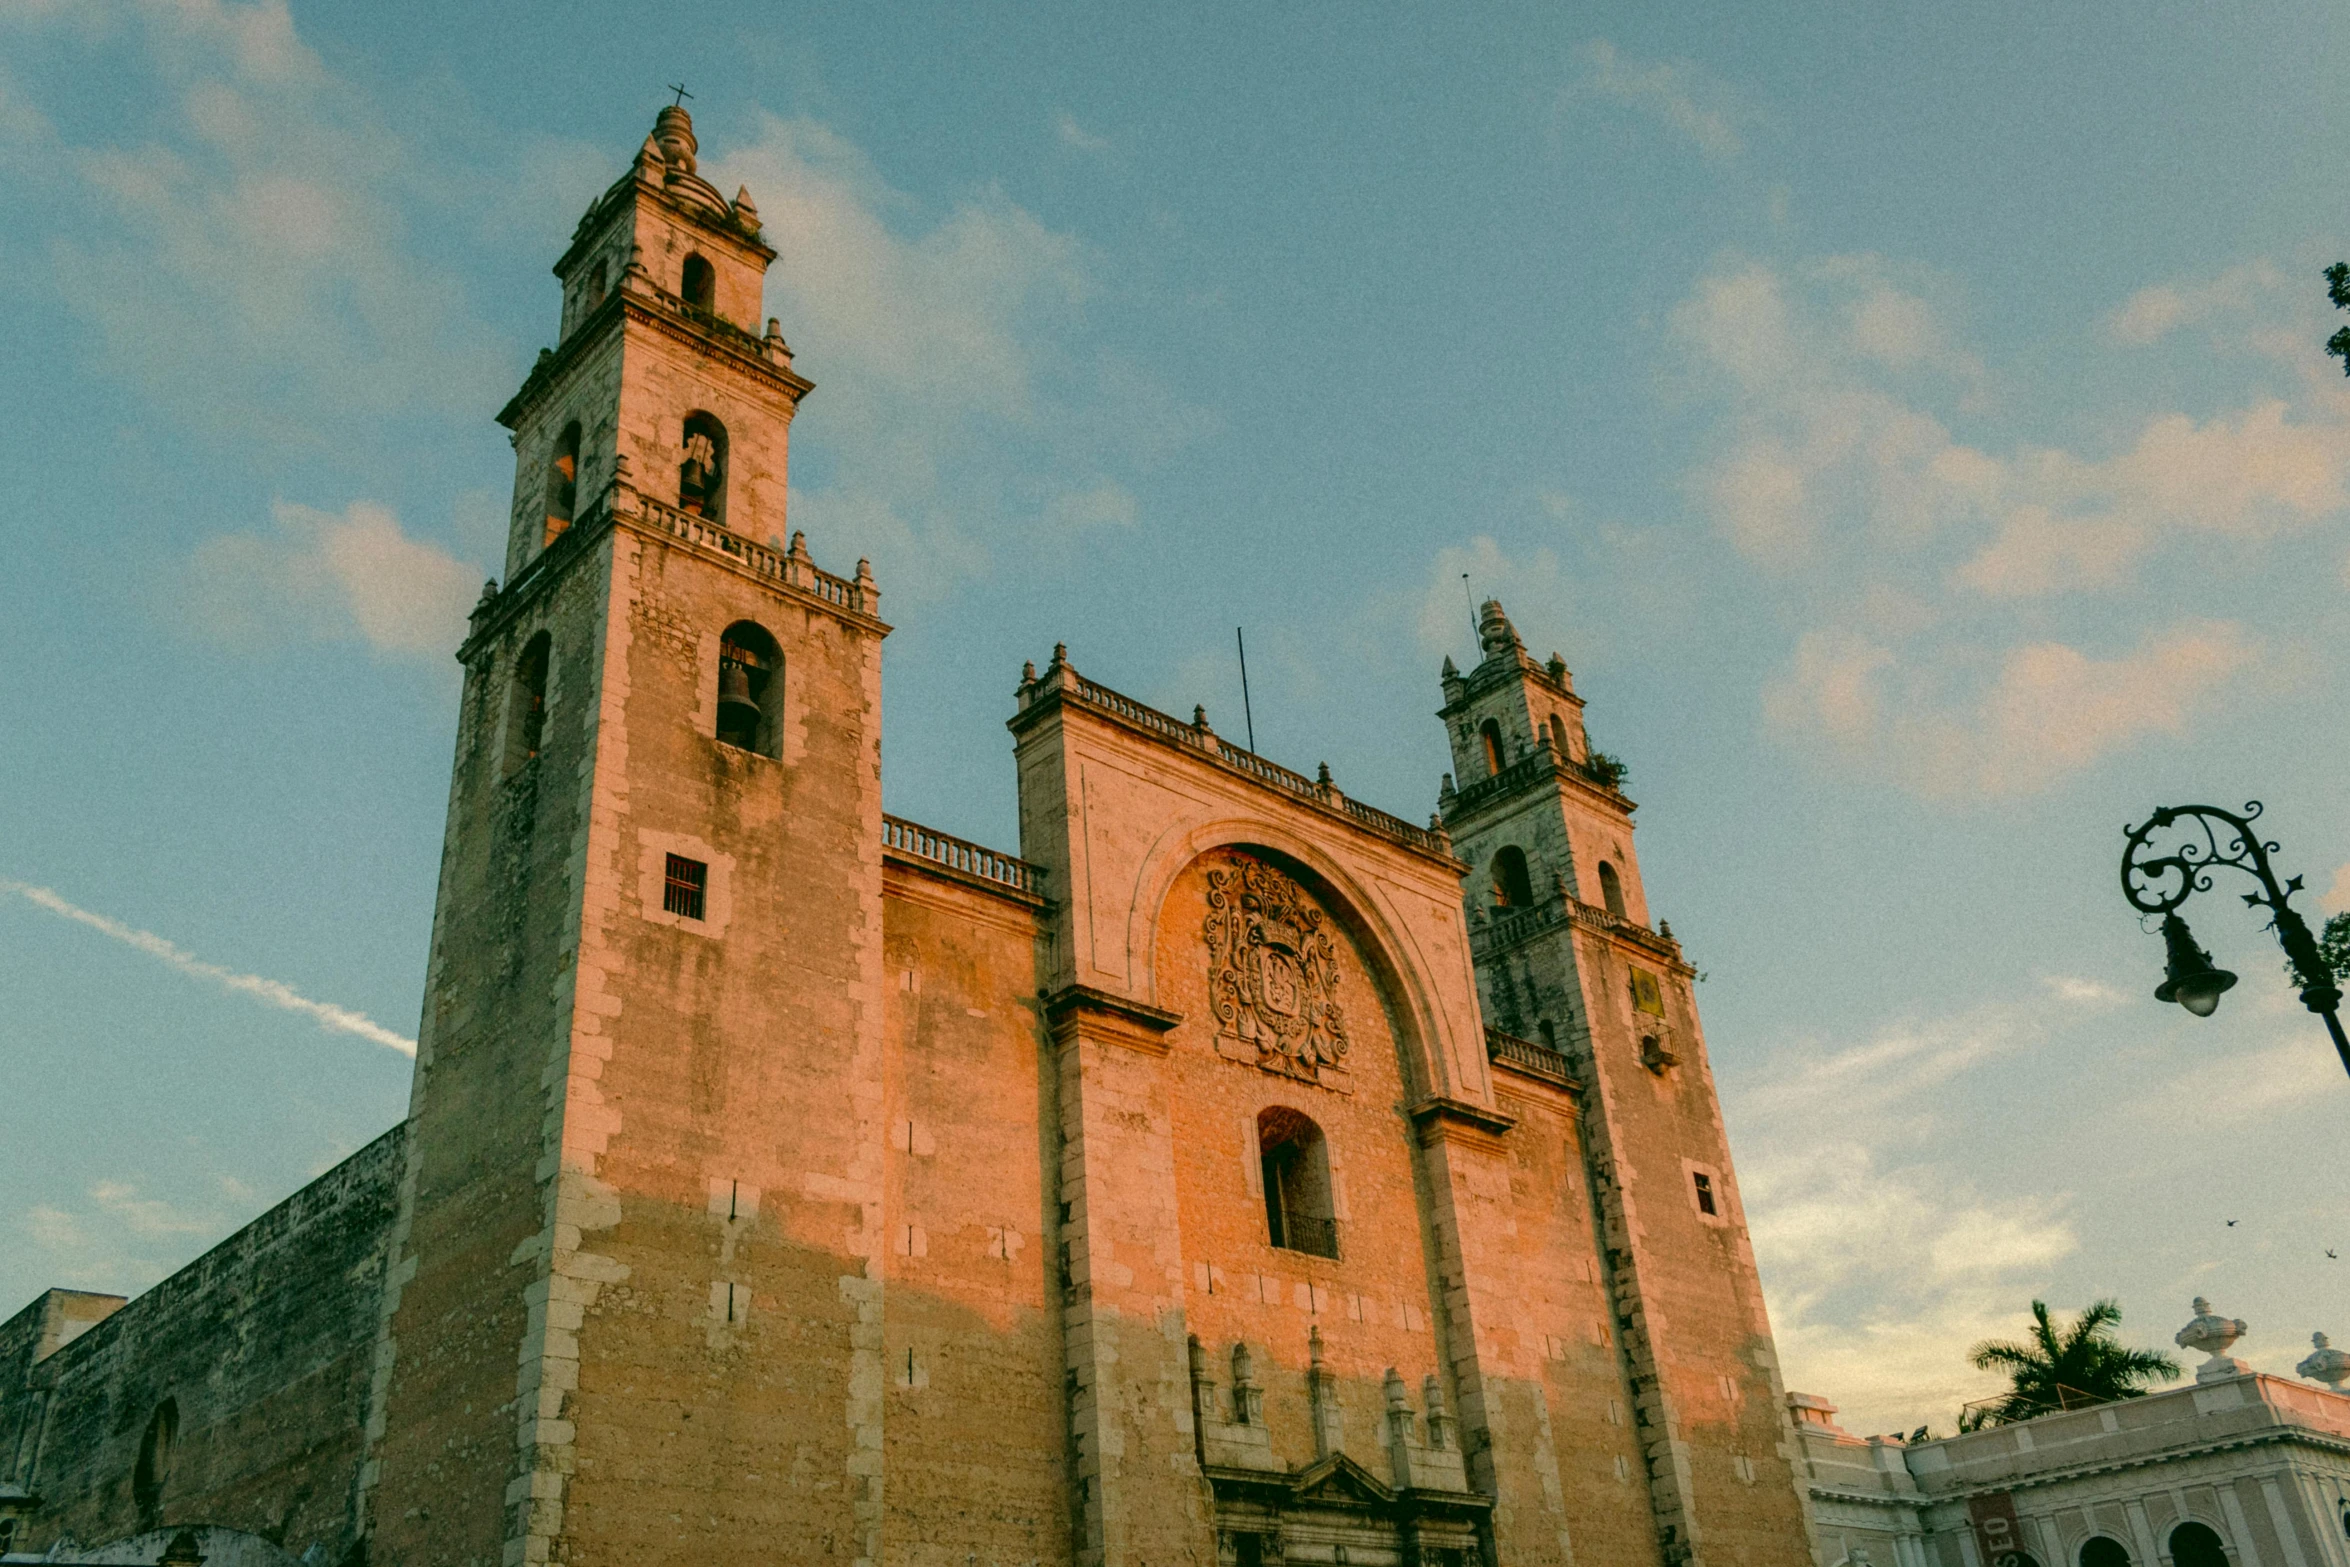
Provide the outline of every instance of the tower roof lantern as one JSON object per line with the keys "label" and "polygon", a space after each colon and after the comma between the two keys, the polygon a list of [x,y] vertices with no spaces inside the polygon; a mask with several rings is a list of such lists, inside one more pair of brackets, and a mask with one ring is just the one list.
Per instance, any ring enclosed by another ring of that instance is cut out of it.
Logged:
{"label": "tower roof lantern", "polygon": [[690,114],[679,104],[661,107],[657,115],[652,136],[668,165],[686,174],[695,174],[698,141],[693,130]]}
{"label": "tower roof lantern", "polygon": [[1480,608],[1478,626],[1481,650],[1487,659],[1522,652],[1522,644],[1498,598],[1488,598]]}

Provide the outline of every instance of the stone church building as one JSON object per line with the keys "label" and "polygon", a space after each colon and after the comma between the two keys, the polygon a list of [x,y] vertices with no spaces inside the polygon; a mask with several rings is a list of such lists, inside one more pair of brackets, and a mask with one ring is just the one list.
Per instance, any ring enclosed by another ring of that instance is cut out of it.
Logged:
{"label": "stone church building", "polygon": [[1020,674],[1008,714],[1021,820],[1016,857],[885,815],[880,798],[882,596],[868,567],[828,574],[787,524],[787,439],[809,382],[761,302],[771,249],[751,199],[701,179],[688,115],[666,108],[629,171],[590,206],[561,260],[561,333],[501,414],[518,456],[507,570],[472,615],[412,1103],[405,1122],[137,1300],[53,1290],[0,1327],[0,1541],[19,1559],[475,1567],[563,1563],[1470,1567],[1803,1567],[1811,1558],[1799,1463],[1684,955],[1647,910],[1620,771],[1590,749],[1566,664],[1530,658],[1497,602],[1484,605],[1478,666],[1442,671],[1440,716],[1456,763],[1427,826],[1389,814],[1099,684],[1060,650]]}

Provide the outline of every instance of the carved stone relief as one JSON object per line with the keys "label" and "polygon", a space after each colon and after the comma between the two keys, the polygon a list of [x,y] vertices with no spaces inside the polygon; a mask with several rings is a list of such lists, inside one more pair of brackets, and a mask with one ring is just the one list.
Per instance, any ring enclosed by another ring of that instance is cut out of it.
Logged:
{"label": "carved stone relief", "polygon": [[1325,915],[1294,880],[1261,861],[1236,855],[1207,872],[1209,913],[1202,929],[1208,954],[1211,1004],[1217,1023],[1217,1050],[1227,1058],[1251,1062],[1269,1071],[1342,1090],[1349,1086],[1345,1065],[1349,1044],[1337,995],[1338,966]]}

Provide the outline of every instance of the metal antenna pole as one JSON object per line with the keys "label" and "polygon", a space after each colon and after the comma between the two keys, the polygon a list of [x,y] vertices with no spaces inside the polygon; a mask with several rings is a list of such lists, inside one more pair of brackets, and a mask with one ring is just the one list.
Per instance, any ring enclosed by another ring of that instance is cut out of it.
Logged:
{"label": "metal antenna pole", "polygon": [[1236,644],[1238,648],[1241,680],[1244,702],[1244,720],[1247,730],[1249,750],[1254,754],[1256,747],[1253,732],[1253,715],[1250,705],[1248,680],[1246,671],[1245,640],[1242,629],[1236,626]]}
{"label": "metal antenna pole", "polygon": [[1478,618],[1472,590],[1470,584],[1470,574],[1465,572],[1460,575],[1464,588],[1464,600],[1468,610],[1469,623],[1472,633],[1472,646],[1477,645],[1479,637]]}

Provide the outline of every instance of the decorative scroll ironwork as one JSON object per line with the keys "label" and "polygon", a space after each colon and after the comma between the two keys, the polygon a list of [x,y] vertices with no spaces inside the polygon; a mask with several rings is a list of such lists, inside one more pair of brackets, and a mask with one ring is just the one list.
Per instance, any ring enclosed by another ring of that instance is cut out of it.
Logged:
{"label": "decorative scroll ironwork", "polygon": [[2247,802],[2240,813],[2202,804],[2160,808],[2143,824],[2128,828],[2120,878],[2126,899],[2143,914],[2164,916],[2167,925],[2177,923],[2176,911],[2194,893],[2211,890],[2213,870],[2236,869],[2254,878],[2257,889],[2241,895],[2247,906],[2269,910],[2274,931],[2294,973],[2303,1005],[2324,1018],[2345,1068],[2350,1070],[2350,1042],[2336,1013],[2343,995],[2305,920],[2288,904],[2292,894],[2305,889],[2302,876],[2279,883],[2268,856],[2280,848],[2253,827],[2265,808],[2256,800]]}
{"label": "decorative scroll ironwork", "polygon": [[1209,956],[1211,1006],[1217,1020],[1219,1049],[1288,1076],[1317,1082],[1325,1070],[1343,1070],[1349,1045],[1337,992],[1337,955],[1323,913],[1297,883],[1269,864],[1236,854],[1207,872],[1209,913],[1202,929]]}

